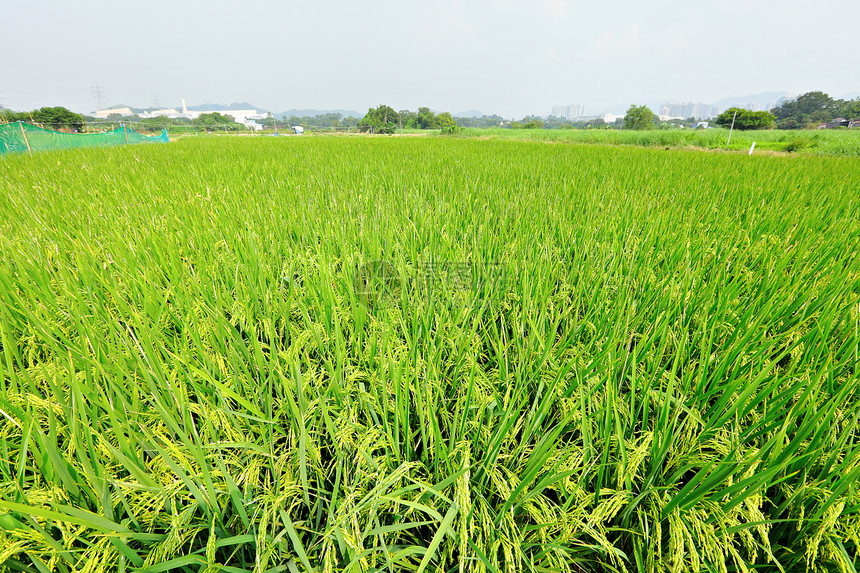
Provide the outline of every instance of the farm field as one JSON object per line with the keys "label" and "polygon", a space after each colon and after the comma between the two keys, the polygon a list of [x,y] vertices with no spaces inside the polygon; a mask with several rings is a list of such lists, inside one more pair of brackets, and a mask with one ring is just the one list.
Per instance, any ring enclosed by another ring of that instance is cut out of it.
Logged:
{"label": "farm field", "polygon": [[734,130],[729,141],[729,130],[720,128],[703,130],[656,130],[644,131],[620,130],[506,129],[501,128],[487,129],[470,128],[462,131],[459,137],[475,137],[537,141],[675,148],[696,148],[718,150],[747,151],[755,141],[755,152],[799,153],[809,155],[860,157],[860,129],[844,130],[772,130],[746,131]]}
{"label": "farm field", "polygon": [[63,151],[0,160],[0,561],[8,571],[353,572],[854,571],[860,544],[860,420],[858,354],[860,343],[860,159],[847,157],[765,157],[695,151],[460,138],[209,138],[158,145]]}

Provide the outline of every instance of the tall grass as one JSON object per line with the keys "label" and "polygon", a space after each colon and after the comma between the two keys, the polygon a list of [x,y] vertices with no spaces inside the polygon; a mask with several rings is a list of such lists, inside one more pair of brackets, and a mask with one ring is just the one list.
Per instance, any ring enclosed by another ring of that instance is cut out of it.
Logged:
{"label": "tall grass", "polygon": [[[505,571],[852,571],[857,564],[860,455],[857,402],[860,282],[857,160],[829,158],[780,158],[452,139],[221,139],[157,146],[55,153],[0,161],[0,529],[0,560],[12,571]],[[360,273],[381,268],[397,274],[365,297]],[[467,269],[468,281],[427,273],[445,267]]]}
{"label": "tall grass", "polygon": [[729,141],[729,130],[725,129],[628,131],[624,130],[519,130],[498,128],[488,129],[473,129],[462,130],[460,137],[470,137],[538,141],[678,148],[693,147],[707,149],[749,150],[754,141],[758,151],[764,150],[812,155],[860,157],[860,130],[828,130],[812,131],[806,130],[734,131]]}

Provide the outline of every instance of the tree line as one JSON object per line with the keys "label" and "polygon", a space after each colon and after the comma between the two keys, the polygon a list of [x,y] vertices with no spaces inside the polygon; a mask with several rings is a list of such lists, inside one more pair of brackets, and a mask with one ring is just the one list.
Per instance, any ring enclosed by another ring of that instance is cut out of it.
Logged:
{"label": "tree line", "polygon": [[[294,116],[278,119],[272,116],[257,121],[268,129],[300,125],[308,129],[322,129],[355,128],[363,132],[390,134],[400,129],[440,129],[444,133],[453,133],[463,128],[483,128],[502,127],[516,129],[669,129],[680,126],[677,122],[663,122],[646,106],[631,105],[623,119],[609,125],[601,119],[574,121],[556,117],[526,116],[520,120],[509,121],[499,115],[486,115],[479,118],[453,117],[449,112],[435,113],[428,107],[419,107],[417,111],[403,110],[397,111],[384,104],[369,110],[362,119],[332,113],[303,117]],[[812,128],[838,118],[853,119],[860,118],[860,98],[847,100],[835,99],[820,91],[812,91],[783,102],[769,111],[752,111],[737,107],[729,108],[713,120],[716,125],[742,130],[761,129],[793,129]],[[228,114],[214,112],[202,114],[195,119],[166,117],[144,118],[137,116],[111,116],[106,120],[114,123],[123,122],[152,130],[181,126],[208,131],[239,131],[248,129]],[[59,106],[42,108],[27,112],[17,112],[7,109],[0,109],[0,122],[22,121],[41,125],[50,129],[83,132],[88,123],[101,123],[105,120],[79,114]],[[685,123],[695,125],[695,119],[689,118]]]}
{"label": "tree line", "polygon": [[4,122],[13,122],[22,121],[58,131],[69,131],[79,133],[84,132],[88,124],[117,123],[121,122],[131,125],[140,126],[152,130],[158,130],[172,126],[190,126],[205,130],[219,130],[235,131],[246,129],[243,125],[235,122],[233,116],[216,113],[202,114],[193,120],[186,118],[170,118],[163,116],[152,118],[141,118],[137,115],[125,116],[115,114],[103,119],[76,113],[71,111],[64,107],[45,107],[25,112],[16,112],[9,109],[0,109],[0,119]]}
{"label": "tree line", "polygon": [[21,121],[29,123],[36,124],[55,130],[66,130],[74,132],[82,132],[86,126],[86,121],[83,115],[75,113],[63,107],[44,107],[28,112],[15,112],[9,109],[4,109],[0,110],[0,118],[5,123]]}
{"label": "tree line", "polygon": [[775,115],[776,126],[780,129],[797,129],[814,127],[822,123],[830,122],[837,118],[852,119],[860,119],[860,98],[847,100],[835,99],[820,91],[814,91],[805,93],[791,100],[786,101],[770,111]]}
{"label": "tree line", "polygon": [[363,132],[382,134],[393,134],[399,129],[440,129],[444,133],[453,133],[462,129],[450,112],[435,113],[427,107],[419,107],[417,112],[406,110],[396,111],[389,106],[382,104],[375,108],[369,108],[368,112],[357,124],[358,129]]}
{"label": "tree line", "polygon": [[[786,100],[769,111],[753,111],[738,107],[729,108],[715,118],[714,123],[722,127],[744,130],[773,129],[792,129],[815,128],[822,123],[831,122],[840,118],[850,120],[860,118],[860,98],[847,100],[835,99],[820,91],[806,92],[794,99]],[[657,116],[646,106],[631,105],[623,121],[623,129],[656,129],[659,123]]]}
{"label": "tree line", "polygon": [[[302,117],[293,116],[280,119],[270,117],[257,121],[269,129],[285,126],[301,125],[307,129],[323,129],[356,128],[363,132],[392,133],[399,129],[439,129],[449,133],[464,128],[486,128],[501,127],[515,129],[672,129],[684,124],[695,127],[696,121],[693,117],[683,121],[662,121],[646,106],[630,106],[623,120],[608,124],[601,118],[575,121],[557,117],[526,116],[519,120],[511,121],[497,115],[487,115],[477,118],[453,117],[449,112],[435,113],[428,107],[419,107],[417,111],[404,110],[396,111],[385,104],[370,109],[362,119],[331,113]],[[728,128],[734,123],[734,128],[740,130],[813,128],[837,118],[860,119],[860,99],[842,100],[832,98],[822,91],[806,93],[783,103],[769,111],[752,111],[738,107],[730,108],[711,120],[717,125]],[[203,114],[195,120],[159,118],[141,119],[133,117],[120,119],[155,126],[191,125],[206,129],[215,129],[240,130],[245,128],[240,124],[234,124],[232,116],[214,113]],[[35,121],[47,124],[58,124],[57,116],[48,114]],[[80,123],[80,116],[66,110],[68,118],[75,116]],[[42,108],[57,110],[66,108]]]}

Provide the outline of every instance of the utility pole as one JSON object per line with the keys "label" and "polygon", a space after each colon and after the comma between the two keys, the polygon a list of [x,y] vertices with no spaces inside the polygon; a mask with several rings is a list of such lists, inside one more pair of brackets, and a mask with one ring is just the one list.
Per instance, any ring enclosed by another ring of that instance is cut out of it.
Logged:
{"label": "utility pole", "polygon": [[727,149],[729,146],[732,134],[736,116],[737,114],[737,109],[735,109],[730,129],[730,133],[728,137],[727,144]]}

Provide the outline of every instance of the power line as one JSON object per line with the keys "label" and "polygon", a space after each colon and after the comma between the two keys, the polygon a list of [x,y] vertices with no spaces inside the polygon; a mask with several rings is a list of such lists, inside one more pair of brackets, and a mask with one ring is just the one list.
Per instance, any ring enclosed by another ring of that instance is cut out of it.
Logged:
{"label": "power line", "polygon": [[105,95],[104,91],[98,83],[95,83],[92,87],[91,94],[92,92],[98,102],[99,109],[103,109],[106,107],[105,100]]}

